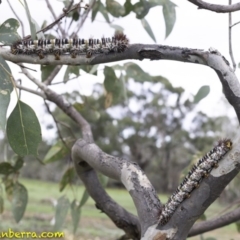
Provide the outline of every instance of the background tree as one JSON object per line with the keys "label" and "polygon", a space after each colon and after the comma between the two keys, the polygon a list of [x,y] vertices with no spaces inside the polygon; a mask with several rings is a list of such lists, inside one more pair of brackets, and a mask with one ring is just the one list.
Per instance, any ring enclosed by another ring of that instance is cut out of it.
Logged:
{"label": "background tree", "polygon": [[[13,211],[15,220],[19,222],[24,213],[27,202],[27,190],[16,178],[23,165],[23,157],[32,155],[39,159],[37,149],[41,139],[40,125],[33,110],[19,98],[15,107],[6,121],[6,113],[10,100],[10,93],[15,89],[30,92],[43,98],[48,113],[52,115],[56,124],[59,140],[50,149],[44,158],[44,164],[64,158],[72,159],[77,173],[98,208],[108,215],[117,226],[125,231],[125,236],[121,239],[181,239],[239,220],[239,209],[224,215],[214,221],[208,221],[192,226],[197,219],[217,197],[228,183],[237,175],[239,162],[238,153],[238,139],[233,139],[234,149],[221,162],[215,174],[210,175],[191,196],[190,200],[184,201],[167,224],[163,226],[159,224],[162,208],[162,204],[158,198],[155,189],[139,166],[146,171],[154,169],[152,179],[158,177],[162,182],[155,187],[164,191],[172,191],[176,186],[177,181],[171,181],[172,177],[191,161],[192,148],[205,150],[206,145],[220,134],[208,134],[217,130],[224,119],[212,119],[201,113],[196,114],[192,128],[187,130],[183,127],[187,115],[194,110],[197,103],[209,93],[209,86],[203,86],[195,97],[189,100],[184,97],[184,89],[173,87],[167,79],[161,76],[151,76],[134,63],[130,62],[120,65],[104,67],[104,93],[98,84],[91,97],[86,98],[77,92],[64,96],[55,91],[54,80],[64,64],[68,65],[62,81],[67,83],[73,75],[79,76],[82,70],[95,75],[99,64],[129,59],[174,60],[205,65],[215,70],[222,84],[225,96],[234,109],[239,120],[239,83],[236,76],[223,56],[217,51],[212,49],[208,51],[159,45],[141,44],[130,44],[123,53],[97,54],[90,56],[80,55],[75,58],[62,54],[58,60],[51,54],[46,55],[41,60],[37,55],[11,54],[8,48],[0,47],[0,84],[1,89],[0,100],[2,107],[0,122],[2,129],[6,129],[8,140],[14,152],[20,156],[0,165],[7,194],[13,198]],[[140,1],[134,4],[128,0],[122,5],[115,1],[106,1],[105,5],[100,1],[92,1],[89,6],[71,1],[63,1],[64,6],[63,13],[57,17],[50,2],[45,0],[55,22],[49,24],[44,23],[40,29],[31,16],[26,0],[24,5],[31,29],[31,36],[24,36],[24,28],[22,24],[23,40],[39,38],[59,37],[76,37],[90,12],[93,21],[99,11],[110,24],[110,15],[116,18],[125,17],[133,11],[151,38],[155,40],[154,34],[145,17],[151,8],[161,6],[166,28],[166,38],[170,34],[175,23],[175,4],[170,1]],[[104,178],[98,178],[95,171],[122,182],[132,197],[138,213],[138,218],[125,210],[112,199],[104,189]],[[0,42],[7,46],[20,39],[17,31],[20,20],[8,19],[0,26]],[[12,76],[11,71],[5,60],[16,63],[27,78],[37,86],[38,90],[24,86]],[[201,1],[189,1],[200,7],[220,12],[239,11],[239,3],[231,6],[209,5]],[[41,80],[35,77],[23,63],[32,63],[41,65]],[[69,167],[61,180],[61,190],[73,181],[73,168]],[[76,215],[73,219],[76,226],[79,220],[80,209],[85,201],[87,192],[79,205],[75,199],[71,205]],[[67,199],[59,199],[59,205],[65,211],[70,205]],[[142,107],[134,112],[126,103],[137,103]],[[54,103],[62,112],[56,109],[53,115],[51,111],[50,102]],[[51,28],[57,31],[53,36],[43,34]],[[114,108],[119,110],[121,116],[116,118],[113,113]],[[111,24],[118,31],[122,27]],[[172,229],[173,225],[178,227],[175,233]]]}

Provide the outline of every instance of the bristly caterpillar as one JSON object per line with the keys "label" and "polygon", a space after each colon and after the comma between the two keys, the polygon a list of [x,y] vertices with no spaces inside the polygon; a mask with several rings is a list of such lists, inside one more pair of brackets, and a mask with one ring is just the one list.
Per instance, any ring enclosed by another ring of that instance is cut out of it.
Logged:
{"label": "bristly caterpillar", "polygon": [[232,149],[232,141],[229,139],[224,139],[219,141],[217,145],[208,153],[195,164],[173,194],[172,194],[167,202],[163,207],[159,219],[158,223],[163,226],[168,222],[180,204],[186,199],[190,197],[190,195],[195,188],[197,188],[203,179],[208,176],[212,169],[218,167],[218,164],[225,154]]}
{"label": "bristly caterpillar", "polygon": [[89,58],[94,54],[98,54],[105,53],[105,54],[112,53],[119,53],[124,52],[128,45],[129,41],[125,34],[119,33],[121,34],[116,34],[111,38],[91,39],[93,38],[87,39],[89,40],[83,39],[79,39],[75,38],[71,39],[57,39],[35,40],[20,40],[16,42],[11,45],[11,53],[15,55],[19,54],[23,54],[30,55],[34,54],[38,55],[40,59],[43,59],[45,55],[49,54],[53,54],[56,60],[60,60],[60,55],[69,55],[73,58],[75,58],[79,55],[86,54],[86,57]]}

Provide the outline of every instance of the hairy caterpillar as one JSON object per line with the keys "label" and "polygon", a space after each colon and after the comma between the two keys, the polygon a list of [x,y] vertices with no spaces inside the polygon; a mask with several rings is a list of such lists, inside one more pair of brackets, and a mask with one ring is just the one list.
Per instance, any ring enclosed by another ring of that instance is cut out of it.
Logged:
{"label": "hairy caterpillar", "polygon": [[35,40],[20,40],[11,45],[11,53],[15,55],[20,54],[24,54],[29,55],[34,54],[38,55],[40,59],[43,59],[45,55],[49,54],[53,54],[56,60],[60,60],[60,55],[69,55],[73,58],[77,58],[77,55],[86,54],[86,57],[89,58],[94,54],[98,54],[103,53],[107,54],[110,53],[120,53],[124,51],[128,46],[129,41],[126,36],[127,35],[121,34],[116,34],[111,38],[91,39],[79,39],[75,38],[71,39],[57,39]]}
{"label": "hairy caterpillar", "polygon": [[208,153],[195,164],[173,194],[172,194],[167,202],[163,207],[159,219],[159,224],[164,225],[168,222],[178,207],[185,199],[190,197],[191,192],[198,187],[201,182],[212,170],[212,169],[217,167],[219,162],[228,151],[232,149],[232,141],[229,139],[224,139],[219,141],[217,145]]}

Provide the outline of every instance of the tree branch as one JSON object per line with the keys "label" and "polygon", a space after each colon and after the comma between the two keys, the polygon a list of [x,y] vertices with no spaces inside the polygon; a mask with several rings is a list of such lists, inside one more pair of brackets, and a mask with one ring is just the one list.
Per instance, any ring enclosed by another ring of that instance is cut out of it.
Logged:
{"label": "tree branch", "polygon": [[137,210],[139,219],[141,226],[141,234],[143,235],[149,226],[155,225],[159,217],[161,204],[158,198],[157,194],[154,189],[147,177],[137,164],[120,158],[111,156],[103,152],[98,146],[93,143],[88,143],[82,139],[79,139],[75,144],[72,149],[72,158],[74,161],[76,166],[80,164],[84,163],[83,160],[88,163],[91,167],[109,177],[121,181],[129,192],[133,200]]}
{"label": "tree branch", "polygon": [[62,66],[63,65],[57,65],[53,70],[48,77],[44,82],[46,85],[50,85],[51,83],[59,72],[61,70]]}
{"label": "tree branch", "polygon": [[[159,226],[158,228],[163,230],[168,237],[173,240],[181,240],[186,239],[190,229],[194,223],[205,211],[219,196],[223,190],[235,176],[239,173],[240,169],[240,138],[238,138],[233,140],[233,149],[219,162],[219,166],[211,171],[208,177],[204,179],[201,183],[199,188],[195,189],[191,194],[190,198],[183,201],[183,202],[177,209],[167,224],[163,226]],[[175,233],[173,235],[173,226],[178,226]]]}
{"label": "tree branch", "polygon": [[206,221],[197,223],[193,226],[188,235],[188,237],[190,237],[198,235],[202,233],[216,229],[228,225],[237,221],[240,220],[240,208],[238,208],[228,213],[216,218]]}
{"label": "tree branch", "polygon": [[[229,24],[228,28],[229,42],[229,53],[232,61],[233,67],[234,72],[236,69],[236,65],[233,54],[232,45],[232,16],[230,12],[229,15]],[[233,4],[232,3],[232,0],[229,0],[229,5]]]}
{"label": "tree branch", "polygon": [[77,123],[78,123],[81,129],[83,136],[84,139],[88,142],[93,142],[93,138],[91,128],[89,124],[75,108],[70,104],[65,101],[63,97],[55,92],[49,88],[43,83],[39,81],[34,77],[33,77],[27,69],[23,68],[21,68],[23,73],[33,82],[45,93],[46,97],[46,99],[53,102],[63,111],[73,120]]}
{"label": "tree branch", "polygon": [[12,55],[9,50],[0,48],[0,55],[6,60],[17,63],[22,62],[47,65],[49,64],[54,65],[64,64],[69,65],[91,65],[105,63],[129,59],[136,59],[141,60],[145,59],[158,60],[172,60],[205,65],[210,67],[215,70],[222,84],[224,91],[224,93],[229,102],[235,109],[239,121],[240,123],[240,85],[238,79],[229,65],[228,61],[216,50],[210,49],[210,51],[205,51],[197,49],[182,48],[162,45],[132,44],[123,53],[99,54],[94,55],[90,58],[88,58],[84,55],[80,55],[75,58],[72,58],[68,55],[62,55],[60,60],[55,60],[54,55],[48,55],[43,59],[39,59],[36,55],[36,57],[21,54],[19,55]]}
{"label": "tree branch", "polygon": [[19,84],[16,84],[16,86],[17,88],[31,93],[39,96],[43,98],[44,100],[46,98],[45,94],[34,90],[28,88]]}
{"label": "tree branch", "polygon": [[197,6],[198,6],[199,9],[204,9],[212,11],[219,13],[225,13],[234,12],[240,10],[240,3],[238,3],[231,5],[225,5],[213,4],[207,3],[201,0],[187,0],[190,2]]}
{"label": "tree branch", "polygon": [[106,192],[100,183],[97,176],[95,171],[91,170],[87,171],[87,166],[86,168],[87,163],[81,161],[78,156],[75,155],[74,150],[72,155],[76,170],[78,175],[83,182],[89,194],[93,199],[96,203],[96,207],[106,214],[107,214],[110,219],[114,222],[117,227],[124,230],[130,239],[139,240],[141,233],[140,224],[138,218],[132,214],[127,211],[115,202]]}

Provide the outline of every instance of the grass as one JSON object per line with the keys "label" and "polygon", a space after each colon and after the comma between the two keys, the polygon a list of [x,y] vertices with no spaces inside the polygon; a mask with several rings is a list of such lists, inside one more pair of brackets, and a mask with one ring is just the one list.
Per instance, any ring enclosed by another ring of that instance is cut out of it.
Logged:
{"label": "grass", "polygon": [[[66,189],[64,193],[60,193],[58,184],[50,182],[46,182],[29,179],[21,179],[20,181],[28,190],[28,205],[24,216],[20,223],[15,223],[12,215],[10,202],[5,199],[4,206],[4,213],[0,217],[0,231],[6,231],[10,228],[16,231],[34,231],[39,233],[45,231],[50,231],[54,228],[50,223],[51,219],[54,217],[55,211],[53,206],[49,200],[52,199],[56,200],[60,197],[64,195],[68,197],[71,202],[75,198],[80,200],[85,188],[81,186]],[[80,222],[75,239],[84,240],[113,240],[123,235],[123,231],[117,228],[106,215],[95,208],[95,205],[93,200],[89,198],[87,202],[82,209]],[[213,231],[204,234],[202,239],[207,239],[207,237],[213,237],[219,240],[235,240],[240,239],[240,235],[237,233],[235,224],[228,225],[229,226]],[[136,215],[136,210],[131,198],[126,190],[120,189],[107,189],[110,196],[126,209]],[[65,239],[73,239],[72,230],[72,224],[70,214],[69,212],[64,227]],[[207,217],[210,217],[222,209],[220,205],[214,202],[206,212]],[[167,195],[161,195],[160,197],[162,201],[167,201]],[[189,239],[196,240],[200,240],[200,236]]]}

